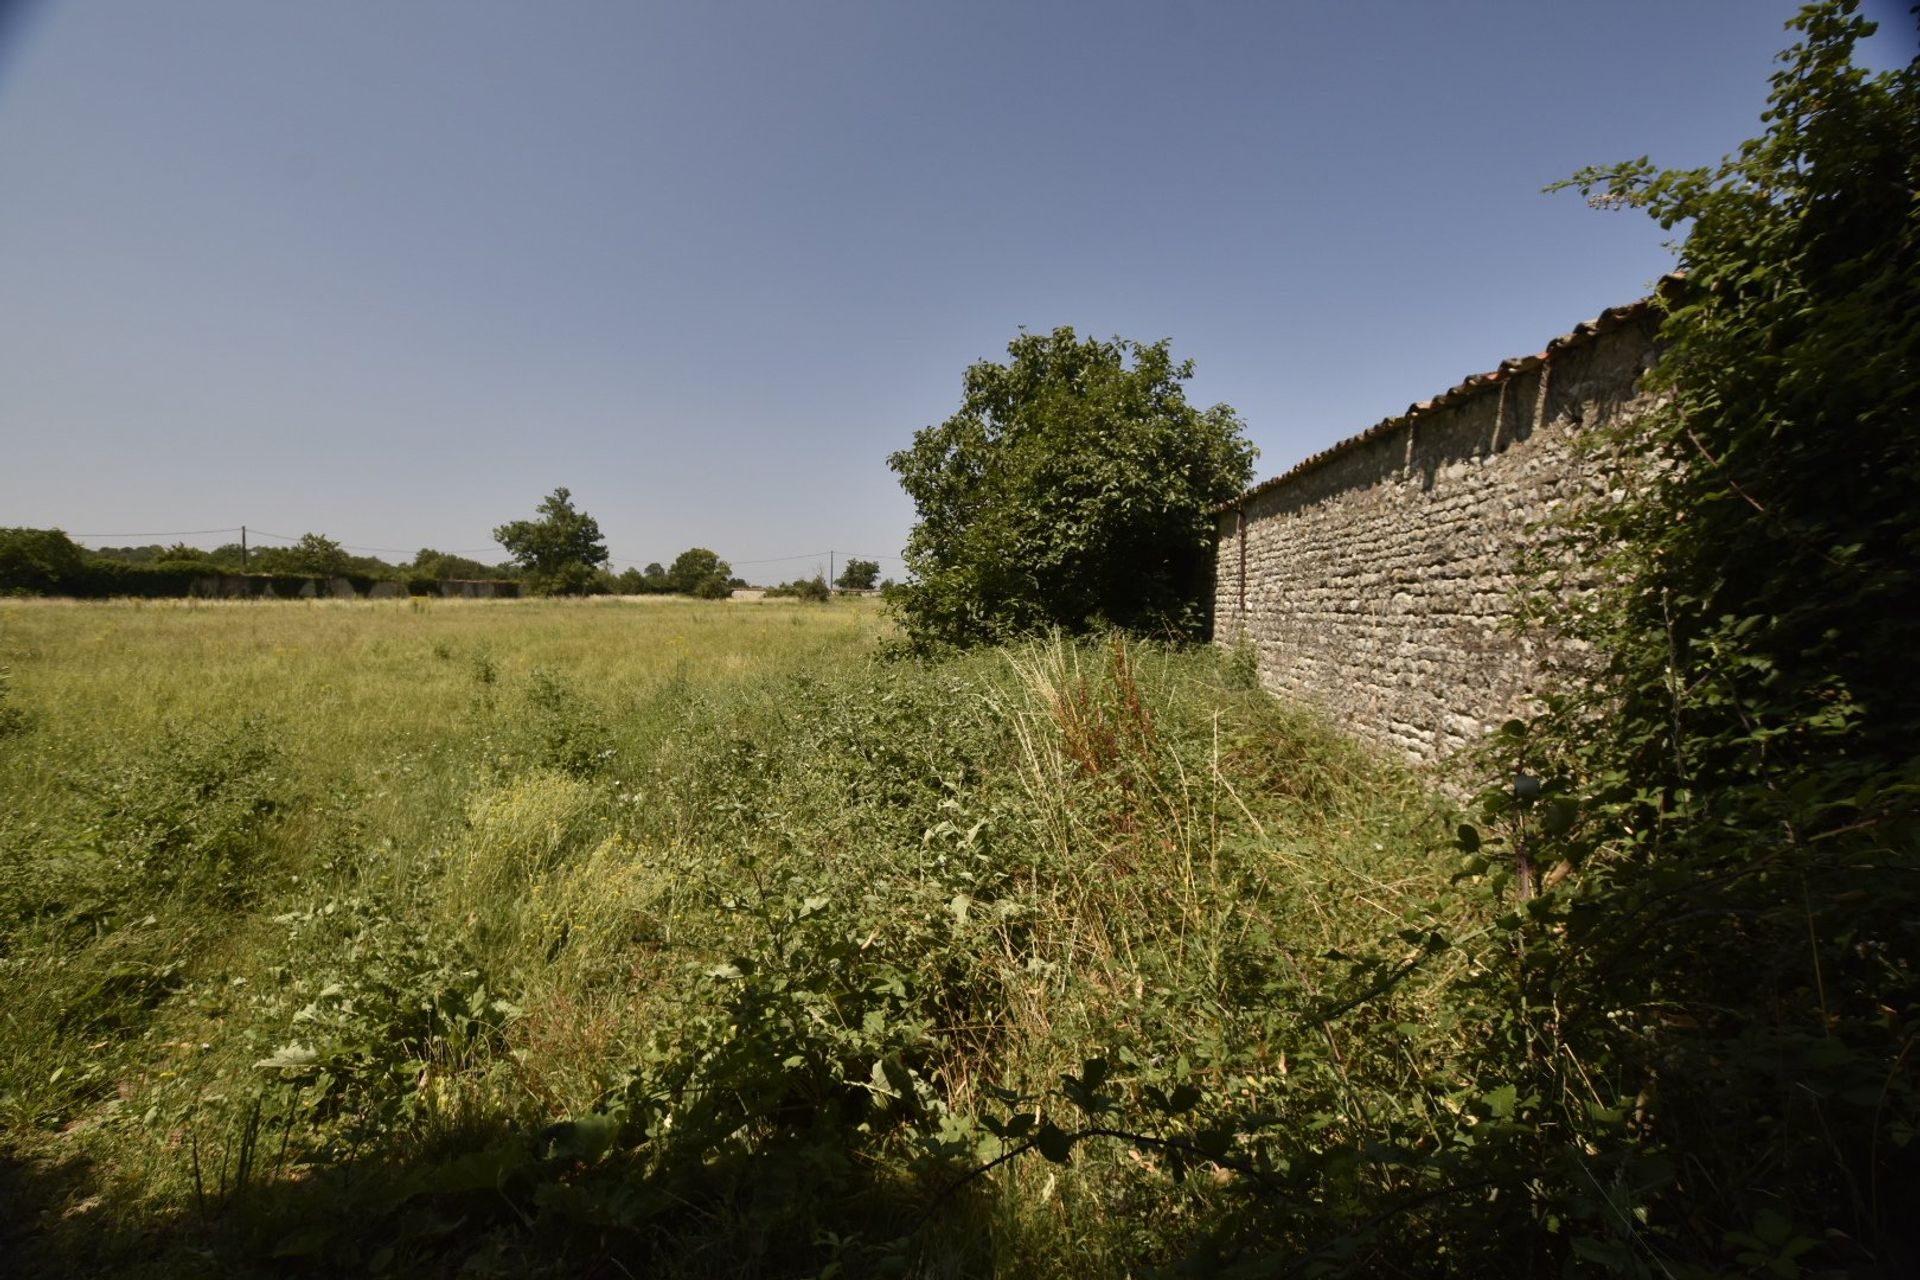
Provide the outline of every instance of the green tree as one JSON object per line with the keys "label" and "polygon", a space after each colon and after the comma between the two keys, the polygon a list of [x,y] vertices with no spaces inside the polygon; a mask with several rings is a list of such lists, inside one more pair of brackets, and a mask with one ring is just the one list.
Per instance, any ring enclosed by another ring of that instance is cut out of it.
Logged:
{"label": "green tree", "polygon": [[823,574],[816,574],[812,579],[799,579],[767,589],[767,597],[792,598],[823,604],[831,599],[831,592]]}
{"label": "green tree", "polygon": [[711,550],[703,548],[691,548],[679,555],[667,572],[667,578],[674,591],[703,598],[716,599],[727,597],[731,592],[728,580],[731,574],[731,567]]}
{"label": "green tree", "polygon": [[338,542],[319,534],[308,531],[287,552],[285,562],[290,572],[326,577],[336,576],[349,571],[351,557]]}
{"label": "green tree", "polygon": [[944,423],[917,432],[911,447],[888,458],[919,513],[905,556],[915,579],[901,589],[899,610],[909,633],[920,642],[973,644],[1051,627],[1080,631],[1113,625],[1194,637],[1205,629],[1204,597],[1212,577],[1213,506],[1234,497],[1250,479],[1254,454],[1231,407],[1197,410],[1187,403],[1182,384],[1192,376],[1192,361],[1174,362],[1168,341],[1083,340],[1064,326],[1050,334],[1023,334],[1008,345],[1009,363],[978,362],[965,372],[962,408]]}
{"label": "green tree", "polygon": [[515,521],[494,529],[493,537],[521,567],[532,590],[540,594],[577,594],[585,592],[594,580],[594,571],[610,557],[596,520],[573,506],[569,489],[561,486],[539,504],[538,519]]}
{"label": "green tree", "polygon": [[441,580],[473,580],[498,579],[510,575],[506,567],[488,565],[468,557],[439,552],[430,548],[422,548],[415,556],[410,566],[411,576]]}
{"label": "green tree", "polygon": [[0,528],[0,591],[32,593],[73,591],[86,574],[88,554],[59,529]]}
{"label": "green tree", "polygon": [[218,568],[234,572],[256,567],[251,563],[251,555],[243,554],[243,550],[239,542],[220,544],[208,554],[208,559]]}
{"label": "green tree", "polygon": [[878,580],[880,567],[879,562],[850,558],[834,584],[842,589],[863,591],[872,589]]}

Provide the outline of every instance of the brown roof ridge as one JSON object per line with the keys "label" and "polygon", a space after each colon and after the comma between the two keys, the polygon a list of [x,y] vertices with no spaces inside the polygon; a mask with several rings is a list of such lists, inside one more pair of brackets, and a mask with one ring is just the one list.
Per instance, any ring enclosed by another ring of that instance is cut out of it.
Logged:
{"label": "brown roof ridge", "polygon": [[1548,362],[1557,352],[1577,346],[1638,320],[1669,297],[1686,275],[1675,271],[1660,278],[1653,293],[1633,302],[1606,310],[1552,340],[1538,353],[1508,358],[1488,372],[1470,375],[1454,386],[1432,398],[1411,405],[1403,414],[1392,416],[1299,461],[1288,470],[1259,483],[1213,509],[1215,513],[1231,510],[1258,496],[1323,465],[1363,445],[1383,437],[1429,413],[1448,408]]}

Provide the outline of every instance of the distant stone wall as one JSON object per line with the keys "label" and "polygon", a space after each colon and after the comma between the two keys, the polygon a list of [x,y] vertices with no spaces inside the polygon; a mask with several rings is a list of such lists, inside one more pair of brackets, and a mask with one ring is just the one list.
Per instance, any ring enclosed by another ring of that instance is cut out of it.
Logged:
{"label": "distant stone wall", "polygon": [[1271,690],[1309,701],[1345,727],[1416,762],[1439,763],[1529,706],[1530,700],[1574,654],[1565,640],[1511,628],[1517,566],[1538,547],[1537,526],[1576,501],[1609,500],[1608,468],[1574,450],[1577,433],[1647,407],[1639,382],[1653,360],[1656,318],[1645,302],[1610,312],[1530,357],[1512,360],[1253,489],[1220,513],[1214,634],[1220,644],[1252,643],[1262,682]]}

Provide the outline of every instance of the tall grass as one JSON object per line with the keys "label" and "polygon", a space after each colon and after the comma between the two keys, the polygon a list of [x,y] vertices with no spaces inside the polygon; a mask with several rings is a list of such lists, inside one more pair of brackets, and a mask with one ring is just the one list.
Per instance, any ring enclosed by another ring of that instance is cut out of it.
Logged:
{"label": "tall grass", "polygon": [[1418,1182],[1417,1162],[1370,1150],[1472,1111],[1439,1078],[1476,1040],[1474,1016],[1437,1017],[1439,990],[1475,962],[1421,942],[1448,887],[1447,816],[1418,784],[1259,692],[1218,655],[1123,642],[1043,642],[921,666],[876,658],[880,616],[858,605],[393,604],[0,606],[0,657],[27,728],[0,740],[0,946],[9,992],[0,1080],[7,1188],[36,1214],[13,1244],[45,1271],[180,1275],[204,1269],[538,1273],[1046,1275],[1129,1272],[1203,1258],[1305,1257],[1353,1222],[1355,1206]]}

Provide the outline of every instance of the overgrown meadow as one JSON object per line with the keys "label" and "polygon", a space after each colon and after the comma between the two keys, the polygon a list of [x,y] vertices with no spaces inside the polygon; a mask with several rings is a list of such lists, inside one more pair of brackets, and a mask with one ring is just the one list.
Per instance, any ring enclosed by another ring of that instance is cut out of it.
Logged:
{"label": "overgrown meadow", "polygon": [[1481,900],[1447,896],[1458,859],[1441,801],[1258,690],[1234,656],[1124,642],[1041,642],[928,664],[890,658],[884,618],[865,604],[433,602],[276,604],[0,604],[0,665],[7,667],[0,808],[0,1101],[9,1253],[39,1274],[1123,1274],[1161,1267],[1365,1267],[1414,1231],[1444,1267],[1446,1200],[1487,1195],[1452,1165],[1514,1110],[1471,1066],[1499,1012],[1441,1008],[1430,996],[1476,963],[1431,930],[1474,922]]}

